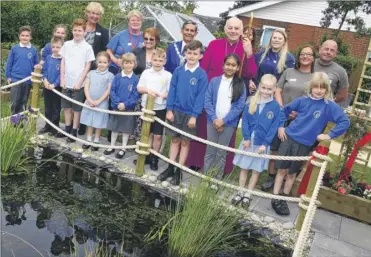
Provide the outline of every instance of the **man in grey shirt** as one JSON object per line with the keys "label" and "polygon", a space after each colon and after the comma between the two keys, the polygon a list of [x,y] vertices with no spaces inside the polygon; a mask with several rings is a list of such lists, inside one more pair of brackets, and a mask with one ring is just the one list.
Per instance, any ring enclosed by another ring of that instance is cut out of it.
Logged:
{"label": "man in grey shirt", "polygon": [[327,74],[329,78],[335,102],[340,103],[347,99],[348,93],[349,82],[348,81],[348,76],[344,68],[332,60],[337,56],[338,47],[337,44],[334,40],[326,40],[321,46],[319,50],[319,59],[316,59],[314,67],[314,72],[323,72]]}

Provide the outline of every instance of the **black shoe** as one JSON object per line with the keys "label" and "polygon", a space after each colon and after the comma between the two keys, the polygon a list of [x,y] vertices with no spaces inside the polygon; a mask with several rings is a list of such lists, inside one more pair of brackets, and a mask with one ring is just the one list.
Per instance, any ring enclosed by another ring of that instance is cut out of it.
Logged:
{"label": "black shoe", "polygon": [[110,149],[112,150],[107,149],[103,152],[105,156],[106,155],[109,155],[115,152],[115,149]]}
{"label": "black shoe", "polygon": [[268,191],[273,188],[274,182],[275,182],[275,178],[276,177],[272,176],[269,175],[265,182],[262,184],[261,189],[264,191]]}
{"label": "black shoe", "polygon": [[66,140],[68,143],[72,143],[76,141],[75,140],[69,137],[68,136]]}
{"label": "black shoe", "polygon": [[170,164],[169,164],[168,168],[160,174],[157,176],[157,180],[161,181],[165,181],[168,177],[170,177],[174,175],[174,166]]}
{"label": "black shoe", "polygon": [[[145,159],[145,165],[147,165],[151,164],[151,162],[152,154],[150,154],[146,156]],[[136,165],[137,163],[137,159],[135,159],[134,161],[133,159],[133,164]]]}
{"label": "black shoe", "polygon": [[271,203],[272,207],[278,215],[285,216],[286,216],[290,215],[290,211],[288,207],[287,202],[283,200],[272,199]]}
{"label": "black shoe", "polygon": [[179,185],[182,179],[182,173],[181,169],[177,168],[174,174],[174,175],[171,180],[170,183],[174,185]]}
{"label": "black shoe", "polygon": [[62,138],[67,137],[65,135],[59,132],[55,135],[57,138]]}
{"label": "black shoe", "polygon": [[157,171],[158,169],[158,157],[156,156],[152,156],[151,158],[150,169],[154,171]]}
{"label": "black shoe", "polygon": [[114,156],[118,159],[122,159],[125,155],[126,152],[122,150],[121,150]]}
{"label": "black shoe", "polygon": [[[98,151],[99,149],[99,147],[93,146],[91,147],[91,151]],[[98,144],[97,142],[96,144]]]}
{"label": "black shoe", "polygon": [[49,132],[53,132],[52,131],[51,127],[47,126],[43,127],[39,132],[39,134],[44,134]]}
{"label": "black shoe", "polygon": [[86,144],[83,144],[82,147],[84,149],[86,149],[90,148],[90,145]]}
{"label": "black shoe", "polygon": [[86,125],[82,124],[81,123],[78,131],[79,136],[80,135],[84,135],[86,131]]}

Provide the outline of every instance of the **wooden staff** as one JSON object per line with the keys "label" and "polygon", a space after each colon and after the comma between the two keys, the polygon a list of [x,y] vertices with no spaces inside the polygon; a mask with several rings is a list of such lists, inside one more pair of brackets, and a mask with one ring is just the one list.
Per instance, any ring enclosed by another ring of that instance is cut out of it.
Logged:
{"label": "wooden staff", "polygon": [[[243,64],[246,57],[246,54],[244,50],[241,62],[241,67],[239,71],[239,76],[241,79]],[[250,17],[249,23],[248,27],[251,28],[252,28],[253,20],[253,12],[251,12]]]}

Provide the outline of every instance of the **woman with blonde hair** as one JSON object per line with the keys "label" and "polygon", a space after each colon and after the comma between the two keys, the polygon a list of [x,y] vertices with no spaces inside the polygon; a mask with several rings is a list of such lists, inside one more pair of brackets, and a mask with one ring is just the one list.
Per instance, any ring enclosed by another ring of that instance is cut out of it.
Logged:
{"label": "woman with blonde hair", "polygon": [[266,74],[271,74],[275,76],[278,82],[284,70],[288,68],[293,68],[295,64],[295,59],[293,55],[288,52],[288,44],[287,35],[284,30],[280,29],[274,30],[270,39],[268,47],[264,50],[258,53],[254,54],[255,61],[258,67],[257,77],[251,81],[249,86],[250,92],[256,91],[256,86],[260,81],[261,77]]}
{"label": "woman with blonde hair", "polygon": [[[278,135],[282,142],[278,150],[279,156],[307,156],[311,150],[311,147],[315,141],[330,140],[340,136],[345,133],[350,124],[349,118],[345,114],[343,110],[332,99],[332,95],[330,83],[328,76],[322,72],[314,72],[306,91],[306,95],[298,98],[283,107],[280,117],[280,127],[278,130]],[[284,184],[283,195],[288,196],[290,193],[297,174],[302,165],[302,161],[296,161],[276,160],[276,167],[278,171],[275,180],[273,193],[278,195],[282,186],[284,177],[286,176],[286,180]],[[271,203],[274,210],[280,215],[289,215],[290,212],[286,201],[273,199]],[[296,119],[285,128],[283,125],[293,111],[297,112]],[[323,130],[329,121],[336,124],[334,128],[327,134],[322,134]]]}

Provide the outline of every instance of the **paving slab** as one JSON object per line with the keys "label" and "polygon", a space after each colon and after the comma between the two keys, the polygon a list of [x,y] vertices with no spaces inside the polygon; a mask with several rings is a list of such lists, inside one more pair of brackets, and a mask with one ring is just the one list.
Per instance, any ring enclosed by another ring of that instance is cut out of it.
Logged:
{"label": "paving slab", "polygon": [[319,232],[323,234],[331,237],[337,239],[339,239],[340,228],[341,224],[341,216],[326,211],[321,209],[317,209],[312,225],[311,229],[315,232]]}
{"label": "paving slab", "polygon": [[310,251],[309,256],[314,257],[322,257],[329,256],[333,257],[337,256],[346,257],[367,257],[371,256],[371,253],[369,253],[362,248],[340,240],[335,239],[317,232],[315,234],[313,242]]}
{"label": "paving slab", "polygon": [[342,217],[340,233],[339,239],[357,246],[361,247],[370,251],[370,257],[371,255],[371,226],[365,223],[360,222],[350,219],[351,218]]}
{"label": "paving slab", "polygon": [[288,206],[290,210],[290,215],[286,216],[281,216],[277,214],[276,213],[271,206],[271,200],[266,198],[261,198],[256,205],[251,209],[255,212],[270,216],[280,221],[285,222],[291,222],[295,223],[297,217],[299,212],[299,208],[297,203],[288,203]]}

